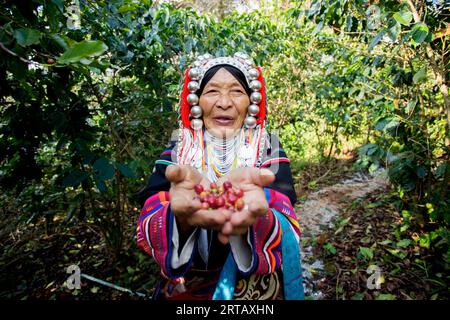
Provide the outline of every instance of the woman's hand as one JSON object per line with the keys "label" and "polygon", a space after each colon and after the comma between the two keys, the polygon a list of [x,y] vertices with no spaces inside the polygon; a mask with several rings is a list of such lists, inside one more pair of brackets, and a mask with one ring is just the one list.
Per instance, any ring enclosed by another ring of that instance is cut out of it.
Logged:
{"label": "woman's hand", "polygon": [[230,181],[234,188],[241,188],[244,192],[243,200],[246,205],[243,210],[232,213],[230,220],[225,222],[219,234],[219,240],[224,244],[228,242],[230,235],[241,235],[246,233],[249,226],[253,224],[258,216],[266,214],[269,208],[263,189],[263,187],[270,185],[275,180],[275,176],[270,170],[266,169],[250,168],[246,167],[236,169],[220,179],[218,184],[222,184],[226,181]]}
{"label": "woman's hand", "polygon": [[195,184],[202,184],[205,188],[209,188],[210,182],[206,179],[193,167],[185,165],[181,166],[176,165],[172,165],[166,168],[166,177],[171,183],[171,187],[169,192],[171,209],[177,220],[179,228],[184,236],[192,232],[193,227],[199,227],[211,229],[221,230],[226,221],[228,221],[231,215],[230,211],[224,209],[210,210],[201,209],[201,203],[194,189]]}

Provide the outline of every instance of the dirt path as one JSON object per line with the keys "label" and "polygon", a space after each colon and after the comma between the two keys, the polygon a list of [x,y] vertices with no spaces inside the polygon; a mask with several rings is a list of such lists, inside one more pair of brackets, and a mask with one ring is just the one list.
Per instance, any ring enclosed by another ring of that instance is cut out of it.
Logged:
{"label": "dirt path", "polygon": [[354,200],[361,198],[377,190],[387,186],[388,181],[383,171],[379,171],[372,174],[366,174],[359,172],[354,173],[349,179],[344,179],[340,182],[336,184],[322,189],[309,195],[306,201],[296,206],[297,216],[300,222],[302,233],[302,246],[301,251],[304,283],[305,287],[305,295],[320,300],[323,296],[321,291],[316,289],[317,285],[313,275],[322,271],[324,267],[323,261],[316,259],[314,255],[312,243],[319,238],[322,231],[332,226],[333,220],[352,204]]}

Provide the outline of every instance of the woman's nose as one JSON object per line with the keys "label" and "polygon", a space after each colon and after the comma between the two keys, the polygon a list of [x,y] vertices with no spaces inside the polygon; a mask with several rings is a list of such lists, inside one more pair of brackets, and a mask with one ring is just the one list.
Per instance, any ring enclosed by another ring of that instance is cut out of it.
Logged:
{"label": "woman's nose", "polygon": [[221,108],[226,110],[227,109],[231,107],[232,107],[233,103],[231,97],[226,93],[222,94],[221,94],[216,104],[217,107]]}

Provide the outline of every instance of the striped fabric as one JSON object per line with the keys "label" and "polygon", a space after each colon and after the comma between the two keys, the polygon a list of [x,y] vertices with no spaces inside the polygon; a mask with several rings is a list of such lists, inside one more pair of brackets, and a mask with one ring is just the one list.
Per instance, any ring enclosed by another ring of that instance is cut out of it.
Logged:
{"label": "striped fabric", "polygon": [[272,211],[273,208],[284,214],[288,219],[296,235],[298,236],[297,241],[299,241],[300,232],[299,225],[296,218],[295,212],[290,202],[289,198],[281,193],[271,189],[264,188],[266,199],[270,207],[268,214],[258,217],[255,223],[251,228],[253,234],[254,254],[258,258],[253,260],[255,265],[250,269],[257,275],[272,273],[281,266],[281,228],[278,220]]}
{"label": "striped fabric", "polygon": [[170,273],[170,266],[167,262],[168,261],[169,246],[171,243],[172,232],[168,225],[169,197],[169,192],[160,192],[147,199],[143,208],[142,208],[138,223],[137,232],[137,245],[148,254],[152,256],[158,264],[160,266],[162,274],[167,278]]}

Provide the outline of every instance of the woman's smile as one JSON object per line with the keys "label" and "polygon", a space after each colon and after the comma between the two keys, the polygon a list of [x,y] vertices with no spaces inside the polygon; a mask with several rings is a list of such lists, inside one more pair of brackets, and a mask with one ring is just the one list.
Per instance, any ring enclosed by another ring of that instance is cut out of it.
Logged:
{"label": "woman's smile", "polygon": [[225,115],[217,115],[219,116],[214,116],[213,119],[216,125],[219,126],[233,126],[235,121],[235,120],[233,117]]}

